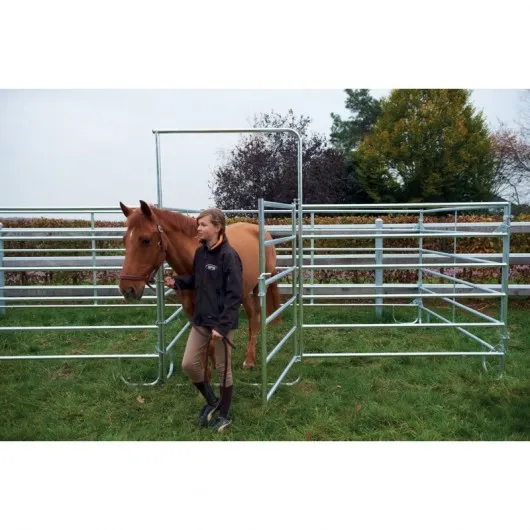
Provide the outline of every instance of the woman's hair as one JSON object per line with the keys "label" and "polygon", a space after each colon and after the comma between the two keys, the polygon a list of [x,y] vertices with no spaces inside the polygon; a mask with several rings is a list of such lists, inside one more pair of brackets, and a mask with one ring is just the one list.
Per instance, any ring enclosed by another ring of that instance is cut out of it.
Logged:
{"label": "woman's hair", "polygon": [[224,214],[220,209],[215,208],[212,208],[201,211],[197,219],[197,224],[200,219],[205,217],[209,215],[211,220],[212,224],[217,227],[222,227],[219,233],[220,237],[225,235],[226,225],[226,218]]}

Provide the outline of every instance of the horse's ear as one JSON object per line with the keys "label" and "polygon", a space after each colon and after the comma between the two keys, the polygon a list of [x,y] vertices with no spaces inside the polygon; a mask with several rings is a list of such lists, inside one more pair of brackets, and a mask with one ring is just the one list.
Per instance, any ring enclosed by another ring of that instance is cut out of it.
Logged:
{"label": "horse's ear", "polygon": [[130,217],[129,216],[132,212],[132,210],[126,206],[121,202],[120,201],[120,206],[122,211],[126,217]]}
{"label": "horse's ear", "polygon": [[148,204],[145,202],[141,200],[140,201],[141,209],[142,212],[147,218],[151,218],[152,216],[152,212]]}

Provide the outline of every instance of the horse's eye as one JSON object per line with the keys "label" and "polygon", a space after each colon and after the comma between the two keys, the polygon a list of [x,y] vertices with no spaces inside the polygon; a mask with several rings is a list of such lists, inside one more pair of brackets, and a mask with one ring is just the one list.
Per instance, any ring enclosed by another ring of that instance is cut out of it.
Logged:
{"label": "horse's eye", "polygon": [[146,238],[142,238],[141,241],[142,246],[149,246],[149,245],[151,241],[150,239]]}

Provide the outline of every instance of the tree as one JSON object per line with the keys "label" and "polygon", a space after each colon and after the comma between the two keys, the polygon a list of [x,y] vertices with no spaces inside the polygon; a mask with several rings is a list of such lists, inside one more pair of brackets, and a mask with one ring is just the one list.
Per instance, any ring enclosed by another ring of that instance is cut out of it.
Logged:
{"label": "tree", "polygon": [[529,200],[528,190],[530,189],[530,145],[525,139],[523,127],[519,134],[515,131],[506,127],[502,122],[499,129],[492,136],[494,155],[495,153],[494,178],[494,193],[519,205],[524,202]]}
{"label": "tree", "polygon": [[[216,205],[223,209],[256,209],[258,197],[271,201],[290,203],[297,198],[298,192],[297,163],[297,139],[292,135],[285,133],[270,133],[244,135],[235,147],[225,156],[223,161],[214,171],[213,180],[210,186]],[[296,129],[302,137],[302,146],[303,202],[317,204],[354,202],[361,191],[347,170],[345,157],[341,151],[330,146],[324,136],[309,131],[311,119],[303,116],[297,117],[291,109],[284,117],[275,111],[254,116],[252,128],[275,128],[284,127]]]}
{"label": "tree", "polygon": [[372,97],[369,93],[369,89],[357,89],[359,90],[345,89],[347,97],[345,105],[352,115],[351,119],[343,120],[338,114],[330,113],[333,120],[330,136],[332,145],[340,149],[345,153],[349,153],[357,147],[364,137],[368,134],[380,115],[382,106],[382,101]]}
{"label": "tree", "polygon": [[375,202],[446,202],[490,200],[493,186],[493,168],[494,164],[491,139],[482,114],[477,113],[469,101],[471,92],[467,90],[420,90],[393,90],[387,99],[383,100],[381,114],[369,133],[361,142],[357,150],[350,155],[358,166],[358,177],[360,184]]}
{"label": "tree", "polygon": [[519,117],[518,124],[520,128],[519,135],[522,139],[522,140],[528,144],[530,143],[530,89],[525,89],[521,96],[520,101],[518,107],[519,113]]}

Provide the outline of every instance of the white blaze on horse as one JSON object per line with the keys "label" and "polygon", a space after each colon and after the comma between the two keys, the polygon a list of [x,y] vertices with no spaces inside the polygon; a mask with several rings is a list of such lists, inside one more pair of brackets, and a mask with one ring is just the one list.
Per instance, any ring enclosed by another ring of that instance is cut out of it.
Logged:
{"label": "white blaze on horse", "polygon": [[[146,284],[152,282],[159,267],[167,261],[177,275],[192,274],[194,254],[200,244],[197,235],[197,219],[179,213],[157,208],[140,200],[140,208],[130,208],[119,202],[126,219],[126,233],[123,239],[125,246],[125,256],[119,286],[121,292],[126,299],[141,300]],[[248,318],[249,326],[249,339],[243,368],[254,367],[256,346],[260,323],[260,315],[258,291],[259,261],[259,240],[258,225],[240,222],[227,225],[226,234],[228,241],[240,256],[243,270],[243,297],[242,302]],[[268,316],[281,306],[277,282],[267,288],[266,299]],[[267,246],[265,250],[266,272],[276,275],[276,252],[274,246]],[[191,321],[194,308],[194,293],[190,291],[181,291],[181,299],[184,310]],[[266,240],[272,239],[269,233],[265,232]]]}

